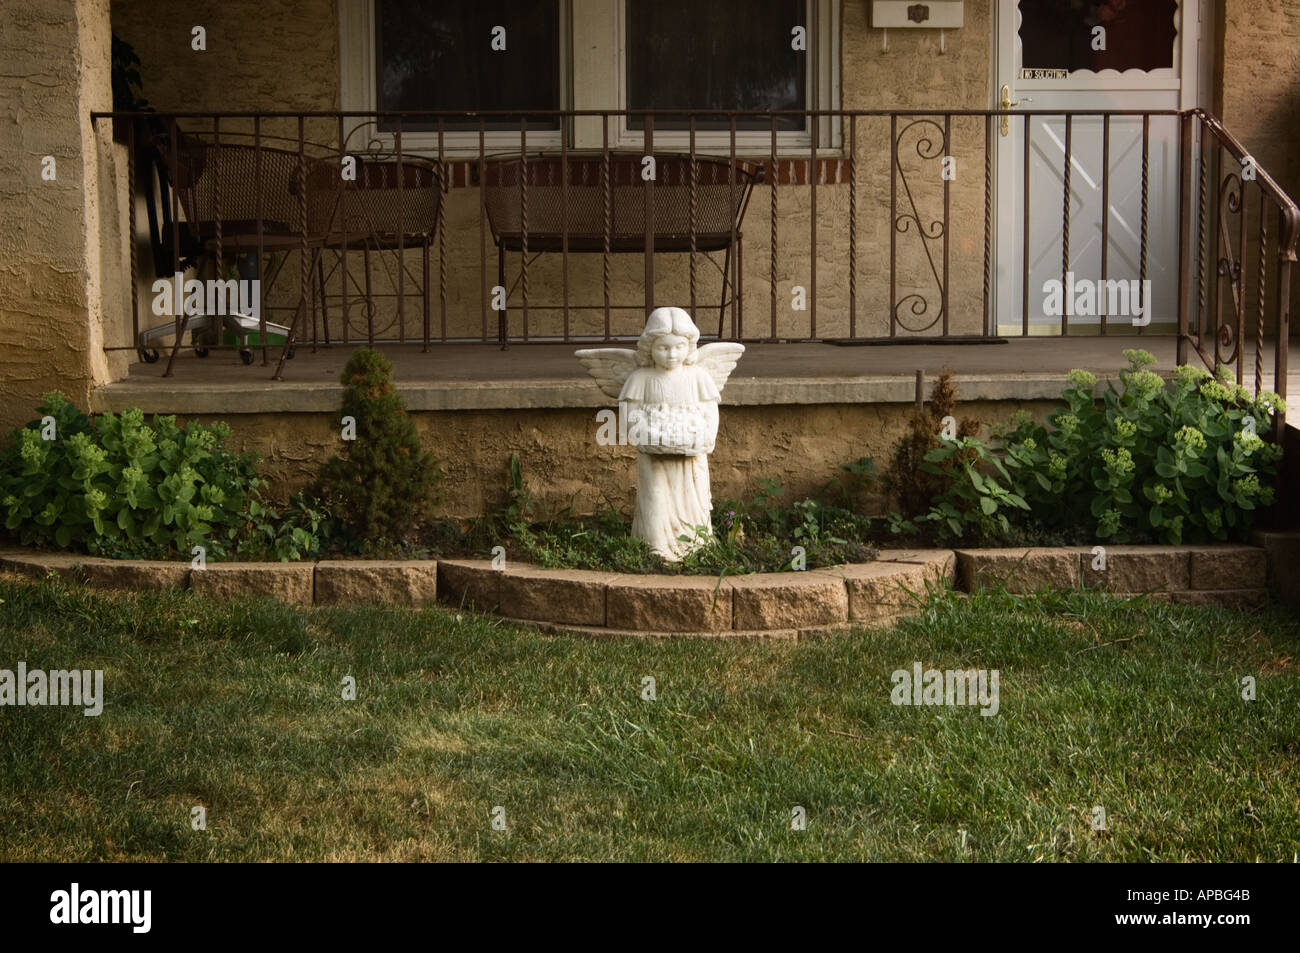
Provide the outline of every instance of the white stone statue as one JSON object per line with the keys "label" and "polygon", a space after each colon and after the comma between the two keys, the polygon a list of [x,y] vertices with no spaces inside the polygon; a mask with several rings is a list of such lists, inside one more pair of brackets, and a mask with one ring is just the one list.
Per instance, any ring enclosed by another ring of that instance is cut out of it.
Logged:
{"label": "white stone statue", "polygon": [[632,534],[647,541],[653,551],[669,561],[677,561],[711,535],[711,498],[707,454],[713,451],[717,433],[720,393],[745,348],[740,343],[720,342],[697,347],[699,332],[688,313],[676,306],[655,309],[648,317],[635,351],[618,348],[582,349],[575,353],[605,394],[619,401],[620,433],[626,428],[628,442],[637,448],[636,503]]}

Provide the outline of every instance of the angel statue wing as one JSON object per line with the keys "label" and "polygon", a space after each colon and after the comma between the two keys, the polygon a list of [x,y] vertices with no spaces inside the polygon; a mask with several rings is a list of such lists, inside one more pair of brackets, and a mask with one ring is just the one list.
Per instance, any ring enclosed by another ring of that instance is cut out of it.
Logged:
{"label": "angel statue wing", "polygon": [[745,350],[744,345],[733,342],[718,342],[699,346],[697,353],[697,365],[707,371],[721,393],[730,375]]}
{"label": "angel statue wing", "polygon": [[[637,365],[635,351],[621,348],[598,348],[575,351],[575,355],[584,366],[604,393],[614,399],[618,399],[624,383]],[[734,359],[728,369],[734,365]]]}

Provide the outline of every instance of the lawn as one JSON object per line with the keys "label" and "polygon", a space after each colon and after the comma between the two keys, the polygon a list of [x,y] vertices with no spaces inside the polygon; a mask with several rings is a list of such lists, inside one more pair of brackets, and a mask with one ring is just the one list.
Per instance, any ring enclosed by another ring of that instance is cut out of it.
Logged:
{"label": "lawn", "polygon": [[[264,601],[208,602],[187,593],[111,595],[51,581],[36,583],[0,576],[0,668],[103,668],[106,700],[99,718],[68,708],[0,707],[0,860],[584,860],[1291,861],[1300,851],[1300,618],[1279,606],[1256,612],[1114,600],[1097,594],[930,596],[921,613],[893,627],[803,643],[606,640],[548,636],[469,613],[368,608],[302,610]],[[937,669],[998,669],[999,714],[985,718],[978,707],[893,706],[890,673],[919,663]],[[191,829],[191,808],[207,809],[207,830]],[[1257,678],[1255,701],[1241,698],[1242,676]],[[795,805],[806,809],[806,830],[790,829]],[[343,699],[344,676],[356,678],[357,700]],[[643,699],[643,677],[654,677],[657,700]],[[493,830],[490,814],[503,806],[506,830]],[[1092,829],[1096,806],[1104,807],[1107,831]]]}

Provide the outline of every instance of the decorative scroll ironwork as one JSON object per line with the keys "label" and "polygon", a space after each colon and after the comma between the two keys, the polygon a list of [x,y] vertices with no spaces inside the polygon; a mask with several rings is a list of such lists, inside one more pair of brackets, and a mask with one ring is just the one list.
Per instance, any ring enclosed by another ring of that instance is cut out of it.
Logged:
{"label": "decorative scroll ironwork", "polygon": [[[916,292],[897,298],[893,291],[896,281],[896,255],[891,258],[891,321],[909,332],[920,333],[930,330],[944,319],[944,302],[946,298],[946,273],[941,275],[931,244],[946,237],[947,223],[944,219],[931,220],[928,225],[922,221],[918,205],[900,158],[904,137],[915,127],[922,127],[914,148],[917,156],[926,161],[941,160],[948,152],[948,143],[943,126],[933,118],[914,119],[900,129],[893,143],[893,160],[896,174],[902,185],[910,212],[892,208],[893,228],[900,234],[909,234],[914,224],[935,283],[939,303],[929,321],[923,324],[911,325],[904,320],[904,306],[913,318],[923,319],[930,313],[931,302],[926,295]],[[923,128],[932,127],[933,133]]]}
{"label": "decorative scroll ironwork", "polygon": [[1244,214],[1241,191],[1241,180],[1235,172],[1229,172],[1220,183],[1218,210],[1220,244],[1217,266],[1217,275],[1229,279],[1234,315],[1232,323],[1225,323],[1222,319],[1221,299],[1216,304],[1215,358],[1217,364],[1231,364],[1236,361],[1244,318],[1244,309],[1241,258],[1245,252],[1244,248],[1234,250],[1228,221],[1232,216]]}

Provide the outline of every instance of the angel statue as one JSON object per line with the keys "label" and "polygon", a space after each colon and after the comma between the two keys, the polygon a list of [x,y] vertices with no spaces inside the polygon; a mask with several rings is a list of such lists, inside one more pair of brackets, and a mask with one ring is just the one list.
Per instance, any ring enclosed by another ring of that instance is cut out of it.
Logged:
{"label": "angel statue", "polygon": [[620,433],[626,428],[627,441],[637,448],[636,501],[632,532],[666,560],[677,561],[711,535],[711,497],[707,455],[714,449],[718,424],[718,405],[723,387],[745,348],[740,343],[718,342],[697,347],[699,332],[686,310],[666,306],[651,312],[634,351],[620,348],[585,349],[574,352],[605,394],[619,401]]}

